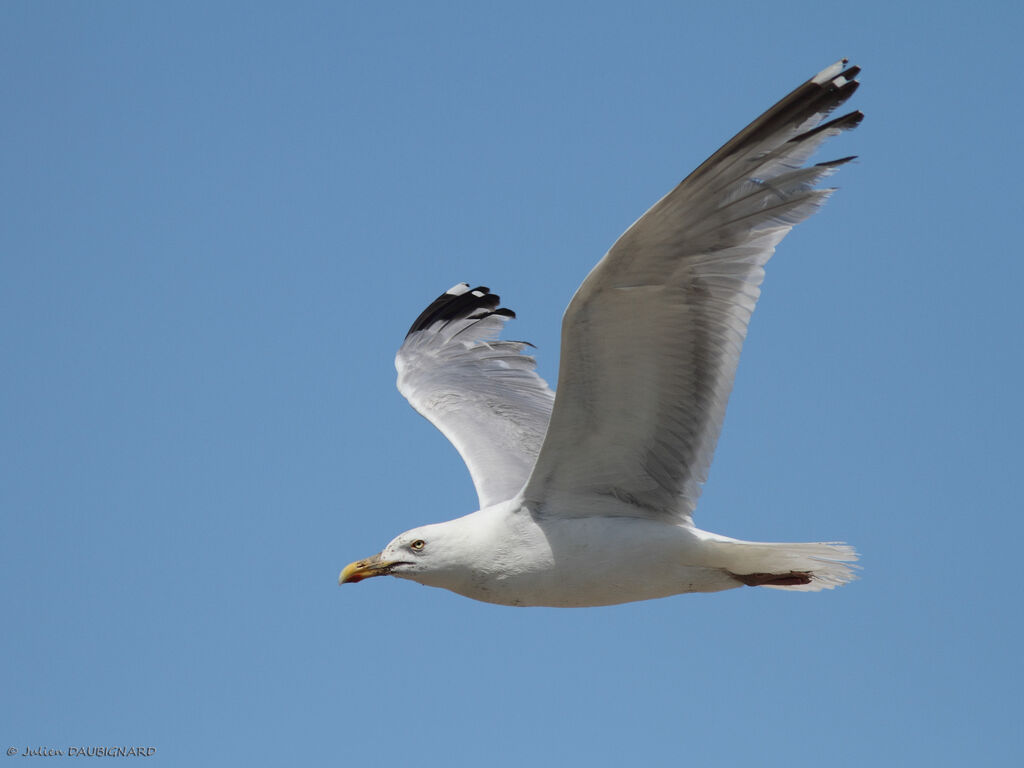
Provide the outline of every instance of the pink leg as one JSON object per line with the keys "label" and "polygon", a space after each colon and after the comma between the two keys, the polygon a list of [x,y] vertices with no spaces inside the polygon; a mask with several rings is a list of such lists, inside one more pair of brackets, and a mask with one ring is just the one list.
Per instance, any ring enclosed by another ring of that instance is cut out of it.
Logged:
{"label": "pink leg", "polygon": [[748,586],[763,586],[767,585],[788,586],[808,584],[811,580],[811,576],[810,572],[793,571],[780,574],[763,573],[741,574],[731,574],[738,580]]}

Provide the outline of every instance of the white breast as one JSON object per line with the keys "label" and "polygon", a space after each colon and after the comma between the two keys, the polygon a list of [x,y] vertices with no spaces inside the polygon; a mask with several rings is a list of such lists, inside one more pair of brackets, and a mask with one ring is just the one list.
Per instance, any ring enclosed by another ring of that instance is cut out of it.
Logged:
{"label": "white breast", "polygon": [[511,605],[572,607],[606,605],[654,598],[687,592],[713,592],[741,585],[714,562],[714,551],[705,547],[706,533],[690,527],[630,517],[607,517],[544,518],[539,522],[517,503],[499,505],[460,519],[478,529],[473,546],[473,559],[463,576],[438,585],[480,601]]}

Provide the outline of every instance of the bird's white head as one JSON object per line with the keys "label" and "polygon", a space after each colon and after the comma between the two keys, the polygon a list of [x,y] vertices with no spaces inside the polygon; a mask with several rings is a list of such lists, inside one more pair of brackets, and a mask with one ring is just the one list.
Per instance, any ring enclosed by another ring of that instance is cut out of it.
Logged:
{"label": "bird's white head", "polygon": [[462,518],[448,522],[418,527],[405,532],[396,537],[378,554],[349,564],[342,571],[339,577],[339,584],[354,583],[376,576],[389,575],[416,581],[420,583],[451,588],[449,583],[453,580],[458,580],[468,565],[466,553],[472,551],[472,545],[467,539],[466,525],[461,523]]}

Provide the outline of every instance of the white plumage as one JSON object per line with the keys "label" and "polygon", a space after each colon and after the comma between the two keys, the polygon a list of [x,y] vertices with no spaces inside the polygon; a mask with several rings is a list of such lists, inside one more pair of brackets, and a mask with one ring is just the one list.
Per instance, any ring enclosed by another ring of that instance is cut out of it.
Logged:
{"label": "white plumage", "polygon": [[632,225],[584,280],[564,314],[557,398],[535,371],[525,343],[497,339],[512,315],[487,288],[458,284],[433,302],[415,321],[396,358],[399,391],[454,444],[468,466],[479,497],[480,511],[447,522],[420,527],[397,536],[379,555],[346,566],[339,583],[389,574],[445,588],[479,600],[514,605],[584,606],[609,604],[746,585],[810,591],[837,586],[853,578],[854,549],[837,543],[767,543],[736,540],[697,529],[691,518],[707,475],[766,262],[791,228],[815,212],[833,190],[815,187],[852,157],[806,166],[811,155],[828,138],[857,125],[863,116],[856,111],[823,124],[824,117],[854,94],[858,70],[842,60],[803,84],[745,128]]}

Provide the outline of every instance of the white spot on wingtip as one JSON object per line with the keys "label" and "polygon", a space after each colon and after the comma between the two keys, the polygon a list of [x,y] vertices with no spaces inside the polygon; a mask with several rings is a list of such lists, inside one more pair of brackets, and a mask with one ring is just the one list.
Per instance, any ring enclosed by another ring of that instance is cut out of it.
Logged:
{"label": "white spot on wingtip", "polygon": [[446,291],[446,294],[450,295],[459,296],[465,293],[469,290],[469,285],[463,281],[462,283],[458,283]]}
{"label": "white spot on wingtip", "polygon": [[473,296],[477,297],[478,298],[483,297],[485,294],[482,292],[474,290],[475,291],[472,291]]}
{"label": "white spot on wingtip", "polygon": [[837,87],[841,87],[848,82],[846,78],[841,76],[837,76],[833,81],[833,85]]}
{"label": "white spot on wingtip", "polygon": [[833,78],[841,72],[848,60],[844,58],[821,71],[810,81],[820,85]]}

